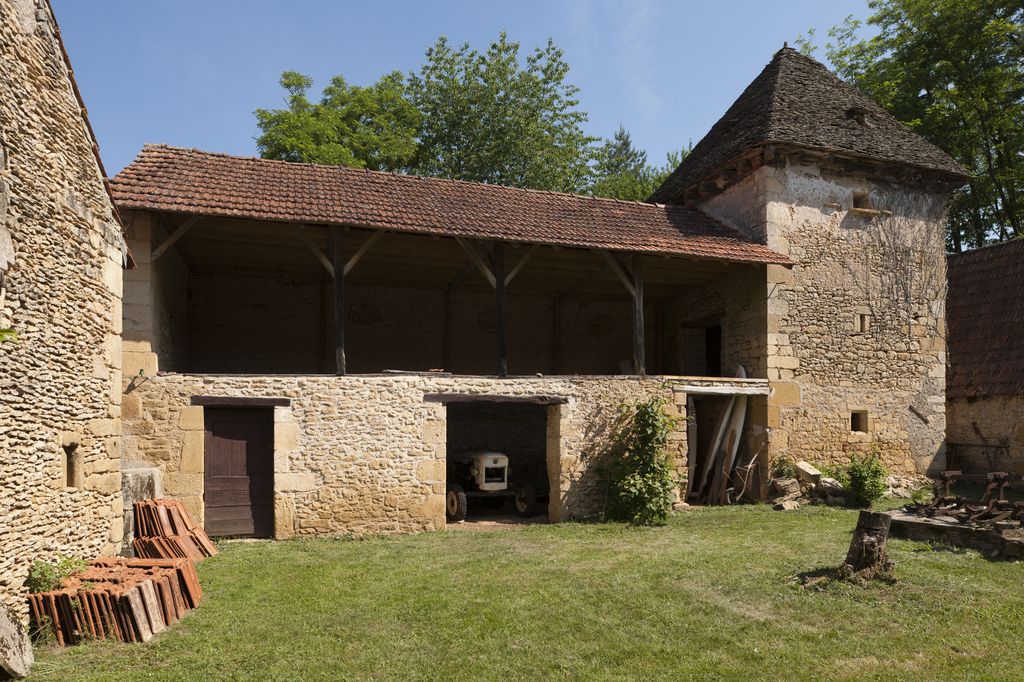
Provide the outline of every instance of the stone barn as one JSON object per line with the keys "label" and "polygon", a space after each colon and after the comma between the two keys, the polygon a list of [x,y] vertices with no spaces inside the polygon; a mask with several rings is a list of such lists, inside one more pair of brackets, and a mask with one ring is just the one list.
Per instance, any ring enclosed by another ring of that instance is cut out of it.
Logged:
{"label": "stone barn", "polygon": [[23,584],[33,559],[51,560],[58,554],[89,557],[120,552],[122,535],[120,398],[123,390],[121,375],[122,269],[127,254],[95,144],[49,4],[42,0],[0,0],[0,321],[0,436],[0,598],[24,617]]}
{"label": "stone barn", "polygon": [[897,473],[942,468],[945,427],[944,210],[946,194],[967,176],[954,162],[818,63],[786,47],[772,60],[647,204],[339,168],[238,157],[151,144],[112,183],[137,266],[124,281],[124,458],[161,469],[166,493],[184,500],[212,533],[277,537],[416,531],[443,528],[446,459],[461,449],[505,448],[514,467],[547,486],[549,519],[585,518],[600,511],[603,494],[597,465],[613,434],[621,404],[659,395],[681,419],[672,440],[682,497],[689,469],[699,462],[723,401],[740,394],[750,401],[740,452],[763,491],[769,458],[787,455],[820,463],[842,462],[854,451],[877,451]]}
{"label": "stone barn", "polygon": [[1020,239],[950,256],[948,280],[949,359],[950,369],[947,384],[948,469],[974,474],[1004,471],[1024,475],[1024,305],[1020,296],[1024,290],[1024,242]]}

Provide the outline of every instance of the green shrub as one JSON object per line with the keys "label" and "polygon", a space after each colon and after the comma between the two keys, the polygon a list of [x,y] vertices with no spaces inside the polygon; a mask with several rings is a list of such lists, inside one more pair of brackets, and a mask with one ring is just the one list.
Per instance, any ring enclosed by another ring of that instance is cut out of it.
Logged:
{"label": "green shrub", "polygon": [[862,455],[852,454],[850,463],[847,468],[849,476],[849,488],[853,501],[858,505],[864,507],[870,507],[873,502],[881,498],[886,489],[886,480],[888,473],[876,453]]}
{"label": "green shrub", "polygon": [[674,497],[675,482],[673,478],[670,459],[664,451],[668,436],[674,426],[674,420],[664,413],[664,400],[651,399],[628,408],[626,429],[622,432],[619,451],[613,453],[608,472],[610,480],[608,510],[609,517],[639,525],[658,525],[664,523],[671,509]]}
{"label": "green shrub", "polygon": [[818,467],[821,472],[823,477],[835,479],[846,490],[850,490],[850,480],[849,467],[845,465],[837,465],[831,464]]}
{"label": "green shrub", "polygon": [[86,562],[81,559],[61,555],[57,555],[55,564],[38,560],[33,563],[29,571],[25,584],[29,591],[33,593],[53,591],[61,588],[65,580],[73,574],[83,571],[87,568]]}
{"label": "green shrub", "polygon": [[776,479],[788,479],[797,478],[798,474],[795,462],[792,458],[785,454],[780,454],[772,459],[771,463],[770,472],[771,478]]}

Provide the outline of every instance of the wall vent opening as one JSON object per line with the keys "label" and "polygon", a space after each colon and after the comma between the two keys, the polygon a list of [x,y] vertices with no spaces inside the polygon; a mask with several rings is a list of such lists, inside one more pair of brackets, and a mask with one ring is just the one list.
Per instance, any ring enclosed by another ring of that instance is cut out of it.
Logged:
{"label": "wall vent opening", "polygon": [[65,486],[68,488],[82,488],[83,484],[83,476],[82,455],[78,443],[73,443],[62,446],[64,457],[64,472]]}
{"label": "wall vent opening", "polygon": [[855,106],[847,109],[846,114],[847,118],[853,120],[860,125],[867,127],[871,127],[871,123],[868,119],[869,110],[865,108]]}
{"label": "wall vent opening", "polygon": [[865,313],[857,313],[855,320],[855,330],[859,333],[867,333],[870,329],[870,315]]}
{"label": "wall vent opening", "polygon": [[863,433],[867,433],[869,429],[869,425],[868,412],[865,410],[853,410],[850,415],[850,428],[851,432]]}

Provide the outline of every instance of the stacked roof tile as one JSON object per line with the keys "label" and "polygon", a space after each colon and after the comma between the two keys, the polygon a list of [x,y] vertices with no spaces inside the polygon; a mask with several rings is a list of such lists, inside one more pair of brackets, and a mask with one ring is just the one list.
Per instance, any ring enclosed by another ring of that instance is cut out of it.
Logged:
{"label": "stacked roof tile", "polygon": [[947,397],[958,398],[1024,394],[1024,243],[1024,239],[987,247],[949,257],[947,306],[948,354]]}
{"label": "stacked roof tile", "polygon": [[388,173],[233,156],[160,145],[146,145],[135,160],[112,180],[112,189],[119,208],[303,223],[358,226],[412,233],[475,238],[704,258],[737,262],[791,264],[790,260],[697,210],[675,206],[665,206]]}
{"label": "stacked roof tile", "polygon": [[968,177],[966,171],[946,153],[898,121],[866,95],[838,78],[823,65],[791,48],[786,47],[776,53],[771,61],[696,146],[676,170],[651,197],[652,201],[667,202],[676,201],[682,191],[698,183],[747,151],[766,144],[786,144],[847,154],[856,157],[912,166],[958,178]]}

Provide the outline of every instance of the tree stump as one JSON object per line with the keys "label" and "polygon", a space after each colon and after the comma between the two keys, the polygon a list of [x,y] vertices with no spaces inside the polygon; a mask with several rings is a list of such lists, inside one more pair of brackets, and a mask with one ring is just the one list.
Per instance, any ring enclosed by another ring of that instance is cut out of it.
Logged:
{"label": "tree stump", "polygon": [[887,540],[891,519],[887,514],[865,511],[861,511],[844,565],[839,570],[840,577],[847,580],[856,579],[864,580],[876,578],[890,579],[893,566],[887,555]]}

